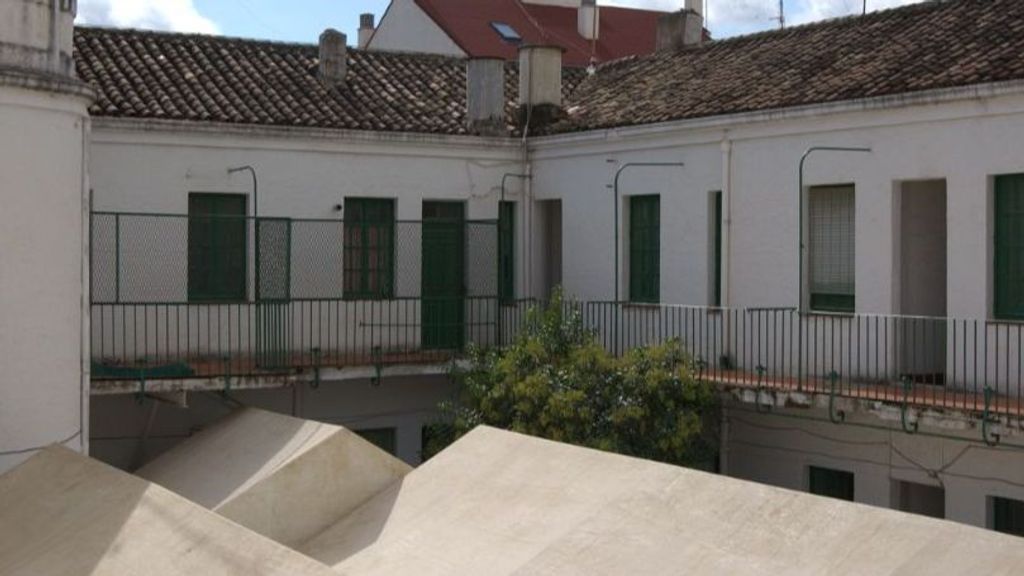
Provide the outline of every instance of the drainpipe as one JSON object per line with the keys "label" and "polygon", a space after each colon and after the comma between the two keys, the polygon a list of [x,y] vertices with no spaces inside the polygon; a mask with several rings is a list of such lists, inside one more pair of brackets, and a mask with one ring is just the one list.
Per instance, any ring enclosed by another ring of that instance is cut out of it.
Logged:
{"label": "drainpipe", "polygon": [[871,153],[871,148],[865,147],[850,147],[816,146],[807,149],[801,157],[799,165],[798,198],[798,236],[799,240],[798,251],[798,304],[796,309],[799,324],[797,331],[798,339],[797,352],[798,390],[803,382],[803,329],[800,317],[804,310],[804,286],[803,277],[805,244],[804,239],[804,179],[805,163],[809,156],[816,152],[822,151],[827,152],[842,152]]}
{"label": "drainpipe", "polygon": [[728,410],[723,402],[721,413],[720,432],[719,475],[728,476],[729,448],[729,426],[730,426]]}
{"label": "drainpipe", "polygon": [[731,303],[730,293],[731,279],[730,269],[731,250],[731,165],[733,142],[726,137],[721,143],[722,159],[722,211],[721,216],[722,220],[721,271],[721,299],[720,306],[724,308],[729,307]]}
{"label": "drainpipe", "polygon": [[614,251],[614,277],[615,281],[614,290],[614,300],[617,304],[620,300],[619,262],[620,228],[619,218],[620,188],[620,181],[622,173],[628,169],[633,168],[666,167],[678,167],[682,168],[686,165],[682,162],[630,162],[624,164],[618,168],[614,178],[614,238],[615,242]]}
{"label": "drainpipe", "polygon": [[80,277],[82,287],[80,305],[81,310],[80,327],[80,365],[81,369],[79,443],[81,454],[89,455],[89,432],[90,410],[91,376],[91,251],[93,196],[90,185],[89,164],[89,145],[91,130],[91,120],[87,115],[82,118],[81,140],[81,191],[82,231]]}
{"label": "drainpipe", "polygon": [[[515,178],[523,181],[524,193],[523,211],[525,220],[527,191],[526,187],[532,179],[531,175],[527,173],[505,173],[502,177],[501,184],[500,203],[504,202],[506,197],[508,180]],[[527,257],[523,259],[524,264],[531,259]],[[499,222],[500,220],[500,205],[499,203]],[[526,236],[525,232],[526,228],[524,226],[524,234],[521,236]],[[523,276],[525,280],[526,275],[524,272]],[[529,289],[527,293],[532,292]],[[525,250],[520,251],[525,253]]]}
{"label": "drainpipe", "polygon": [[251,176],[253,184],[253,221],[257,236],[254,240],[255,261],[254,264],[255,268],[254,295],[255,300],[260,300],[259,286],[260,240],[258,236],[259,230],[258,220],[259,216],[258,189],[258,177],[254,168],[250,165],[246,165],[227,169],[229,176],[243,171],[248,172]]}

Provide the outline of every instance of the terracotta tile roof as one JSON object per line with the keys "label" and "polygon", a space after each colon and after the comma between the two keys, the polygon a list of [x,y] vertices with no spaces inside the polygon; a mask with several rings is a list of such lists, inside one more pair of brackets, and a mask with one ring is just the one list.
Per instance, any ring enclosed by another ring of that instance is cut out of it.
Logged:
{"label": "terracotta tile roof", "polygon": [[570,117],[550,131],[575,131],[688,119],[882,96],[967,85],[1024,79],[1024,0],[949,0],[912,5],[907,7],[709,43],[677,51],[621,60],[600,67],[596,75],[584,81],[574,92],[567,105]]}
{"label": "terracotta tile roof", "polygon": [[[449,57],[350,50],[347,84],[335,90],[326,89],[317,76],[318,48],[314,45],[280,43],[209,36],[103,28],[77,27],[75,35],[75,54],[78,76],[97,90],[98,98],[89,110],[93,116],[158,119],[395,132],[466,135],[465,60]],[[506,67],[506,87],[510,127],[513,123],[518,86],[517,66]],[[567,94],[585,76],[582,70],[565,69],[564,89]]]}
{"label": "terracotta tile roof", "polygon": [[[474,57],[491,56],[511,60],[517,57],[518,45],[504,41],[491,26],[492,21],[510,25],[522,38],[524,44],[554,44],[565,49],[564,60],[565,66],[584,67],[591,63],[591,43],[579,35],[577,28],[577,7],[529,4],[518,0],[416,0],[417,5],[467,54]],[[594,56],[599,63],[627,56],[649,54],[654,52],[658,17],[665,13],[646,10],[602,6],[599,39],[595,46]]]}

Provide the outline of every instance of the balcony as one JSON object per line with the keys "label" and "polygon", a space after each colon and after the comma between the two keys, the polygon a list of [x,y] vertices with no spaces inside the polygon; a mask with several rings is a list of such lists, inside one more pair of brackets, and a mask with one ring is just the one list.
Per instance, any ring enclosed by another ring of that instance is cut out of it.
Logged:
{"label": "balcony", "polygon": [[[469,345],[501,345],[514,339],[535,301],[499,299],[497,222],[452,220],[395,222],[383,228],[326,220],[241,219],[236,222],[204,222],[184,216],[96,213],[92,225],[92,375],[95,393],[275,386],[291,382],[316,383],[345,376],[379,378],[390,373],[441,372]],[[851,402],[887,408],[909,432],[925,414],[966,413],[984,422],[1019,420],[1024,408],[1022,389],[1022,325],[958,319],[898,316],[805,314],[788,308],[732,309],[604,302],[574,302],[564,304],[613,354],[675,338],[693,356],[700,374],[760,408],[819,401],[838,422]],[[202,269],[211,264],[196,251],[221,249],[196,245],[196,236],[224,244],[224,238],[200,229],[226,226],[238,240],[232,257],[212,264],[233,270],[241,279]],[[213,286],[236,297],[222,300],[198,299],[195,293]]]}

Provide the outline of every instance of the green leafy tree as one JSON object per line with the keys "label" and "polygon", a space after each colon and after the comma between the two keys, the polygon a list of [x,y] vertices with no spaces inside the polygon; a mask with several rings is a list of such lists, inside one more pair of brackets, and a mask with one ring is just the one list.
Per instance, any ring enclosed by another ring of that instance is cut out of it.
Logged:
{"label": "green leafy tree", "polygon": [[674,464],[712,468],[715,462],[718,397],[712,386],[695,378],[696,366],[676,341],[632,350],[620,358],[612,357],[596,340],[594,334],[584,328],[577,308],[557,295],[546,308],[531,310],[514,344],[503,348],[471,348],[466,366],[452,370],[458,389],[454,399],[441,404],[442,422],[431,427],[424,455],[429,457],[478,425],[487,425],[554,440]]}

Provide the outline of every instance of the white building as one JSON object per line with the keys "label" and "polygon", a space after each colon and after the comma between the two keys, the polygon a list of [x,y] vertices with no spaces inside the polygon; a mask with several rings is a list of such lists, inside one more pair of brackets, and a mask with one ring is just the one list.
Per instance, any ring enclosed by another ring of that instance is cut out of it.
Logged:
{"label": "white building", "polygon": [[91,245],[92,454],[125,467],[134,467],[240,402],[359,428],[410,462],[417,462],[422,427],[449,390],[444,364],[468,342],[496,344],[511,336],[530,298],[544,298],[555,284],[580,300],[584,319],[613,350],[677,336],[726,394],[720,468],[731,475],[1020,533],[1024,506],[1020,318],[1024,304],[1018,199],[1024,192],[1024,36],[1024,5],[1011,0],[954,0],[694,46],[695,13],[683,12],[665,21],[664,52],[602,66],[592,77],[561,71],[557,50],[525,49],[519,67],[433,56],[340,50],[343,40],[328,32],[317,46],[82,28],[75,37],[78,74],[97,92],[88,147],[93,206]]}
{"label": "white building", "polygon": [[5,2],[0,8],[0,168],[4,204],[0,210],[0,382],[0,472],[28,458],[34,450],[57,442],[84,453],[88,448],[88,293],[83,280],[88,276],[87,234],[88,210],[87,176],[90,88],[75,79],[72,58],[72,15],[68,2]]}

